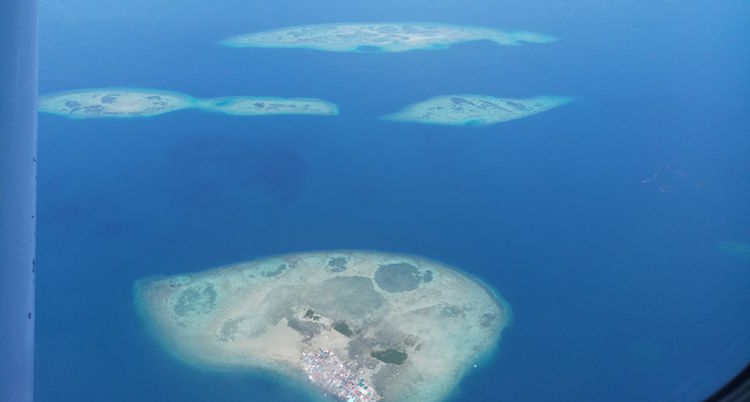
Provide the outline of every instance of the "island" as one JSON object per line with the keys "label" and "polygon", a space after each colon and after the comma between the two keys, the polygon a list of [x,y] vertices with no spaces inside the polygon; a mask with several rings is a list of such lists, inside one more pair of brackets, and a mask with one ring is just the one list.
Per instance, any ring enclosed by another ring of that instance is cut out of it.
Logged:
{"label": "island", "polygon": [[525,43],[547,43],[557,41],[555,37],[540,33],[523,31],[505,31],[489,27],[428,23],[342,23],[295,26],[244,34],[228,38],[219,43],[224,46],[235,48],[253,47],[268,48],[305,48],[335,52],[400,52],[421,49],[441,49],[460,42],[488,40],[500,45],[513,46]]}
{"label": "island", "polygon": [[194,101],[193,97],[176,92],[139,88],[96,88],[63,92],[40,96],[39,101],[39,112],[56,114],[75,119],[88,118],[120,118],[153,116],[191,107]]}
{"label": "island", "polygon": [[208,99],[200,102],[198,107],[204,110],[219,112],[232,115],[272,115],[293,114],[316,115],[327,115],[332,116],[338,114],[338,107],[334,104],[323,100],[311,98],[288,98],[266,97],[225,97],[221,98]]}
{"label": "island", "polygon": [[240,96],[202,99],[179,93],[154,89],[138,88],[93,88],[42,95],[39,100],[39,111],[59,115],[73,119],[94,118],[119,118],[148,117],[189,108],[212,112],[246,116],[294,114],[311,115],[338,115],[338,107],[334,104],[324,100],[312,98],[291,98]]}
{"label": "island", "polygon": [[574,98],[561,96],[541,96],[519,99],[504,98],[482,95],[449,95],[436,97],[408,106],[400,111],[380,117],[389,121],[447,125],[474,126],[484,126],[525,117],[532,115],[569,103]]}
{"label": "island", "polygon": [[205,368],[233,369],[275,374],[294,381],[315,396],[325,395],[328,400],[350,402],[379,401],[441,401],[453,392],[461,378],[491,357],[499,342],[502,331],[511,321],[511,309],[496,291],[467,273],[421,257],[368,251],[340,250],[280,255],[185,275],[148,277],[134,283],[135,308],[155,338],[170,354],[187,363]]}

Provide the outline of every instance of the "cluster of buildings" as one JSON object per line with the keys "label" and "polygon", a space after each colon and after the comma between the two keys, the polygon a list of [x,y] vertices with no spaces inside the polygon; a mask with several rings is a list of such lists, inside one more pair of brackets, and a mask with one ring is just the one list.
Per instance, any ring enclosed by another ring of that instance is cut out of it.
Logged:
{"label": "cluster of buildings", "polygon": [[332,395],[345,402],[368,402],[378,400],[373,388],[366,384],[362,378],[358,376],[356,369],[352,370],[333,353],[329,350],[319,349],[317,351],[305,352],[302,353],[302,365],[303,369],[311,381],[319,386],[328,394]]}

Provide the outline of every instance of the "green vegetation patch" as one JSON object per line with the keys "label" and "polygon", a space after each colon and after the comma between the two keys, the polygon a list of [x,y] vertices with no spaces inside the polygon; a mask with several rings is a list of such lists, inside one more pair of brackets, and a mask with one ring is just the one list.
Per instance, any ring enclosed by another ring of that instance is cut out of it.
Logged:
{"label": "green vegetation patch", "polygon": [[351,337],[354,333],[350,328],[345,322],[337,322],[332,325],[333,329],[348,337]]}
{"label": "green vegetation patch", "polygon": [[402,365],[406,360],[408,356],[407,353],[403,352],[393,349],[387,349],[382,351],[371,351],[370,356],[385,363],[390,364]]}

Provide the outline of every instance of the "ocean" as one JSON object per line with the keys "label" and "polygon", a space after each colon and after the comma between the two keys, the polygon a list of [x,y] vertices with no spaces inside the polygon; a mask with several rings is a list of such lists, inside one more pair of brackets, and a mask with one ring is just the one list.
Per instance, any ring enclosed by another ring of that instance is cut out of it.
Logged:
{"label": "ocean", "polygon": [[[333,249],[367,249],[420,255],[462,268],[497,289],[513,308],[513,324],[505,330],[496,355],[463,380],[452,401],[699,401],[718,388],[750,361],[750,260],[720,251],[721,241],[750,242],[750,53],[750,5],[744,0],[643,1],[394,1],[184,1],[40,0],[40,93],[113,86],[158,88],[203,97],[243,95],[319,97],[339,104],[340,116],[240,117],[186,110],[148,118],[72,120],[39,114],[35,393],[36,401],[304,401],[310,398],[297,387],[273,376],[191,367],[170,356],[151,337],[133,309],[132,285],[136,279],[157,274],[173,275],[281,253]],[[447,49],[389,53],[336,53],[298,49],[231,49],[216,45],[219,40],[237,34],[299,24],[374,21],[423,21],[536,31],[560,37],[557,43],[509,47],[482,41],[457,44]],[[377,117],[431,96],[474,92],[505,97],[560,95],[576,97],[573,103],[533,116],[483,128],[390,123]]]}

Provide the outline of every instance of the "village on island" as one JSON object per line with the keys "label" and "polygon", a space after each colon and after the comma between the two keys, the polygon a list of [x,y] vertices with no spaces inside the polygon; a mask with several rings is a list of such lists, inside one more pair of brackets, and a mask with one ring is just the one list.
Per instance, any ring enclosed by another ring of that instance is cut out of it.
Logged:
{"label": "village on island", "polygon": [[324,395],[331,395],[343,401],[350,402],[364,402],[378,399],[378,397],[372,388],[358,375],[363,372],[358,372],[355,367],[349,367],[349,365],[341,361],[336,354],[329,350],[318,349],[318,351],[308,352],[302,352],[302,367],[311,382],[318,385],[324,391]]}

